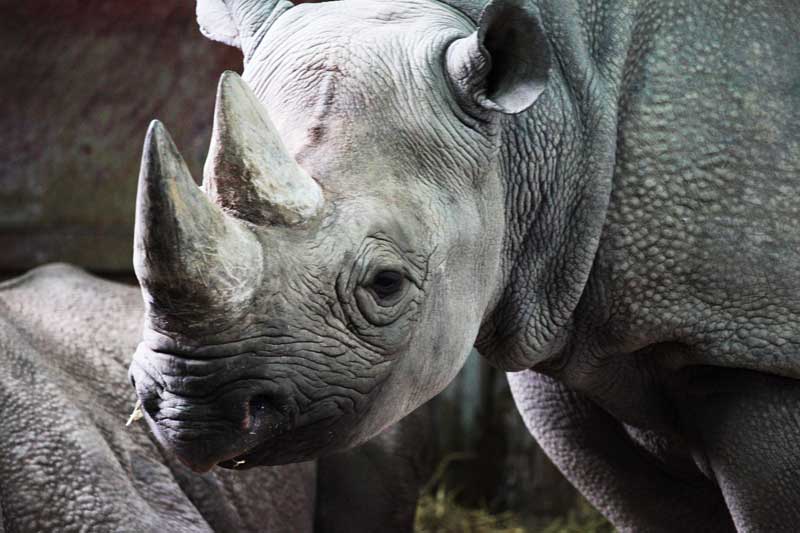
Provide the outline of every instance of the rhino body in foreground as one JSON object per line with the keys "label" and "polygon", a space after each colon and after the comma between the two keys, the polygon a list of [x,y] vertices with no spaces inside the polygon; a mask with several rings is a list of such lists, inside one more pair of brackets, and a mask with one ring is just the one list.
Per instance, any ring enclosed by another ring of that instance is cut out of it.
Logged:
{"label": "rhino body in foreground", "polygon": [[130,371],[150,425],[160,441],[195,469],[295,462],[358,444],[439,392],[453,378],[473,345],[509,375],[515,399],[532,432],[564,473],[623,531],[674,531],[676,524],[694,531],[790,531],[800,519],[800,419],[800,209],[798,203],[800,76],[797,3],[777,1],[494,0],[484,8],[464,2],[359,0],[295,6],[285,1],[199,0],[197,17],[205,34],[243,49],[243,80],[226,73],[220,84],[211,149],[199,191],[163,126],[155,122],[147,136],[139,186],[135,263],[147,303],[144,334]]}
{"label": "rhino body in foreground", "polygon": [[[141,331],[142,303],[140,289],[98,279],[76,268],[52,264],[0,285],[0,504],[0,531],[15,532],[75,531],[142,532],[312,532],[411,530],[417,491],[432,470],[424,460],[427,442],[426,416],[421,411],[407,427],[402,424],[355,451],[323,461],[238,472],[219,470],[199,477],[163,450],[141,422],[125,427],[133,402],[126,371]],[[371,458],[364,468],[362,457]],[[365,505],[371,512],[359,512]]]}

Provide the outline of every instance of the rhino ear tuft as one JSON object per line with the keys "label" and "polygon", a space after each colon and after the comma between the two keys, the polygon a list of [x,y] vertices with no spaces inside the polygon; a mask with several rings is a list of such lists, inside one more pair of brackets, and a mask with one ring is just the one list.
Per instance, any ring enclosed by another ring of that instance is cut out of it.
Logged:
{"label": "rhino ear tuft", "polygon": [[197,19],[201,32],[208,38],[239,48],[243,51],[246,61],[250,56],[255,46],[275,19],[294,5],[289,0],[197,0]]}
{"label": "rhino ear tuft", "polygon": [[197,5],[197,20],[201,33],[208,38],[237,48],[241,48],[241,43],[238,30],[232,16],[231,12],[226,4],[223,0],[198,0]]}
{"label": "rhino ear tuft", "polygon": [[529,108],[543,92],[549,77],[550,61],[550,48],[539,20],[525,5],[525,0],[492,0],[481,13],[477,30],[471,35],[453,42],[447,52],[447,71],[453,88],[465,104],[507,114],[516,114]]}

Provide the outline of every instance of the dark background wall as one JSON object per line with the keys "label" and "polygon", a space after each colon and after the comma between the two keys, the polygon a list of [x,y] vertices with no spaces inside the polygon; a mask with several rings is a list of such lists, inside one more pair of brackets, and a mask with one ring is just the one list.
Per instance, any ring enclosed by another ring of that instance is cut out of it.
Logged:
{"label": "dark background wall", "polygon": [[[47,262],[64,261],[77,264],[102,275],[133,282],[131,259],[135,193],[142,142],[149,120],[159,118],[168,126],[195,177],[199,179],[209,140],[216,84],[222,70],[241,70],[240,51],[203,39],[196,27],[193,2],[177,0],[41,0],[22,2],[0,0],[0,249],[0,279]],[[465,501],[498,509],[517,509],[538,517],[562,514],[575,503],[575,494],[530,438],[514,408],[503,376],[474,354],[459,377],[434,403],[441,459],[451,458],[446,477]]]}
{"label": "dark background wall", "polygon": [[98,271],[124,274],[131,270],[131,243],[134,201],[142,141],[149,120],[159,118],[168,126],[194,174],[198,177],[207,150],[216,83],[222,70],[242,68],[239,51],[202,38],[194,20],[194,2],[174,0],[39,0],[24,2],[1,0],[0,9],[0,178],[0,272],[19,271],[44,262],[69,261]]}

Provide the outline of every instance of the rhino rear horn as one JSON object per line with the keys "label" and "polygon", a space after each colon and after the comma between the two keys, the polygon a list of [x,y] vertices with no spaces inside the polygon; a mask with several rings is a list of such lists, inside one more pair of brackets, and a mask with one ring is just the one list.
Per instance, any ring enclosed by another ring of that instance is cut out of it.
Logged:
{"label": "rhino rear horn", "polygon": [[134,267],[148,304],[168,313],[206,310],[210,307],[236,308],[249,299],[260,280],[262,265],[262,249],[252,232],[211,202],[196,185],[184,161],[163,125],[157,121],[152,121],[145,140],[137,195],[134,237]]}
{"label": "rhino rear horn", "polygon": [[238,217],[256,224],[275,224],[294,225],[313,218],[322,208],[323,198],[321,187],[291,157],[281,140],[264,107],[246,83],[238,74],[229,71],[222,74],[219,84],[211,143],[205,166],[203,187],[211,199]]}

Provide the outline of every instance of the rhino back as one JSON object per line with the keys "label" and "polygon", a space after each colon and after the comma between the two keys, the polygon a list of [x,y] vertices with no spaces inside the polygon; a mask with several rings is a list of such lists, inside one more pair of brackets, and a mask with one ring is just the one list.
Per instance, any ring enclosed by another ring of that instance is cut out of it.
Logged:
{"label": "rhino back", "polygon": [[620,79],[616,160],[609,210],[583,312],[603,328],[604,341],[628,352],[659,342],[681,342],[686,348],[682,357],[701,363],[749,368],[800,378],[800,231],[800,204],[795,200],[800,189],[800,59],[797,50],[800,4],[779,0],[698,2],[674,0],[667,2],[640,2],[635,12],[629,48]]}
{"label": "rhino back", "polygon": [[5,528],[10,531],[83,530],[88,527],[102,531],[199,531],[222,530],[255,531],[267,527],[271,531],[310,531],[313,518],[314,465],[307,464],[232,473],[223,470],[197,477],[162,453],[142,424],[124,427],[135,398],[127,379],[127,363],[140,335],[141,297],[138,289],[100,280],[75,268],[60,265],[41,268],[0,286],[0,429],[0,498]]}

